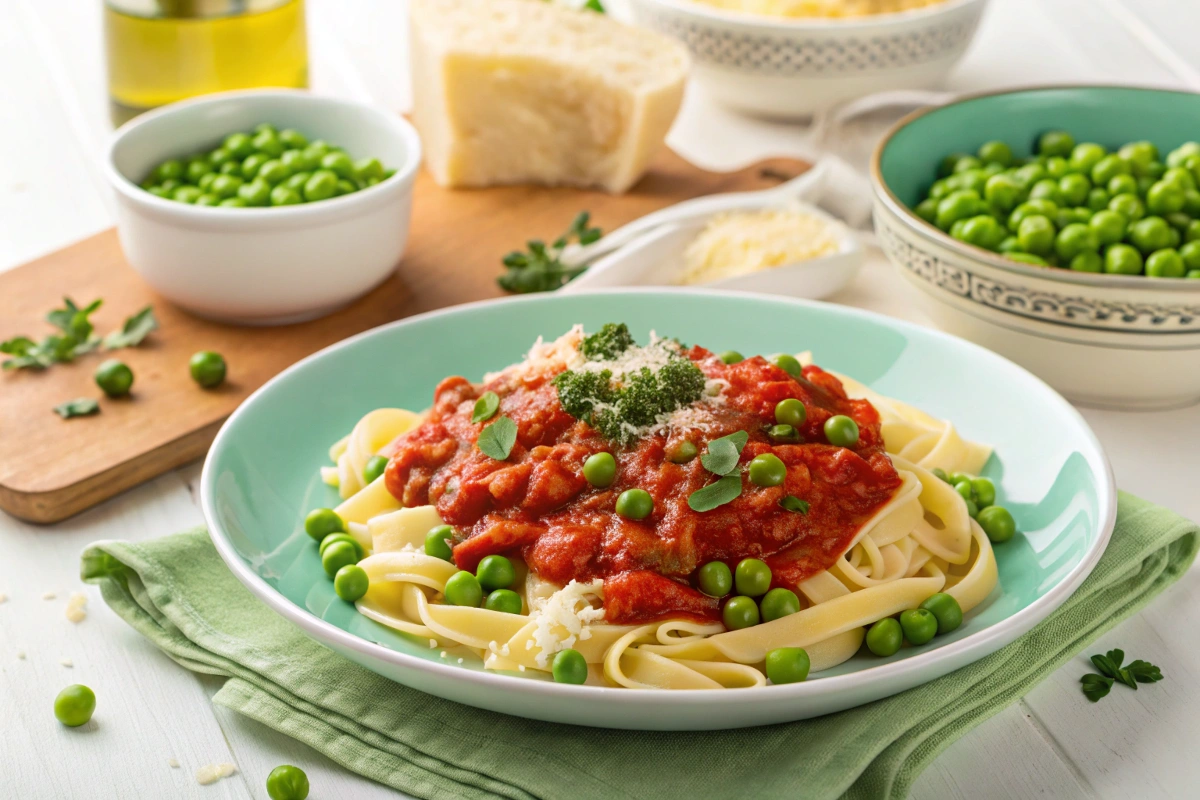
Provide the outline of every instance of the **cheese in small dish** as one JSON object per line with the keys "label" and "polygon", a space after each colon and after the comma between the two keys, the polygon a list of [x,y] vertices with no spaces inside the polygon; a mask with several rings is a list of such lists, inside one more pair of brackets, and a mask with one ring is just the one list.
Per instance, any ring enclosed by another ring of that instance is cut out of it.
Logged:
{"label": "cheese in small dish", "polygon": [[700,233],[687,247],[684,254],[684,267],[676,282],[682,285],[707,284],[833,254],[839,251],[839,240],[835,232],[826,221],[802,211],[790,209],[765,209],[722,213],[713,216]]}
{"label": "cheese in small dish", "polygon": [[793,18],[857,18],[902,12],[941,4],[946,0],[692,0],[722,10],[776,17]]}

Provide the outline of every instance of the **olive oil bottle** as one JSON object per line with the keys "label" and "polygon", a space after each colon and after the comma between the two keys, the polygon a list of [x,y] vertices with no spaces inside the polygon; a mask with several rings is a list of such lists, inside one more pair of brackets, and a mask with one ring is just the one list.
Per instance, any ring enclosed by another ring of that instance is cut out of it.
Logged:
{"label": "olive oil bottle", "polygon": [[104,15],[110,109],[113,120],[117,125],[146,110],[187,97],[228,90],[261,87],[304,88],[307,84],[307,46],[303,0],[105,0]]}

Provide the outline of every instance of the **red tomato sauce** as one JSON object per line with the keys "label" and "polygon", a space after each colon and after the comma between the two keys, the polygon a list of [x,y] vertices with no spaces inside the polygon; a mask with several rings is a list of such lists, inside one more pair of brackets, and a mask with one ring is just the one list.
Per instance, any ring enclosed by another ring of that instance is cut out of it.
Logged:
{"label": "red tomato sauce", "polygon": [[[863,523],[890,500],[902,482],[884,451],[878,413],[868,401],[848,398],[839,380],[815,366],[806,367],[798,380],[759,356],[729,366],[704,348],[694,347],[684,353],[710,378],[727,382],[720,404],[700,404],[703,426],[647,436],[627,447],[618,447],[566,413],[559,404],[552,373],[524,376],[508,371],[482,386],[454,376],[440,382],[428,420],[389,445],[385,485],[407,507],[431,503],[461,537],[452,551],[458,568],[473,571],[486,554],[520,555],[539,578],[559,584],[602,578],[605,583],[606,620],[621,625],[675,616],[719,620],[718,601],[694,589],[695,570],[711,560],[722,560],[732,568],[744,557],[761,558],[772,568],[773,585],[794,589],[799,582],[830,567],[841,556]],[[670,462],[665,454],[687,438],[703,453],[707,441],[744,429],[750,435],[739,460],[742,468],[757,455],[772,452],[788,467],[782,486],[757,487],[744,475],[741,497],[701,514],[688,507],[688,495],[716,480],[697,457],[684,465]],[[807,414],[800,444],[775,444],[766,436],[777,403],[787,397],[803,401]],[[502,414],[517,423],[517,441],[505,462],[492,459],[474,446],[481,430]],[[581,470],[587,456],[603,450],[614,454],[618,465],[616,482],[603,490],[589,485]],[[654,498],[654,512],[644,520],[629,520],[614,513],[617,496],[628,488],[643,488]],[[860,429],[859,441],[851,448],[830,445],[822,432],[825,420],[838,413],[854,418]],[[484,423],[470,423],[475,400],[486,390],[500,395],[500,412]],[[788,494],[809,502],[808,513],[789,512],[778,504]]]}

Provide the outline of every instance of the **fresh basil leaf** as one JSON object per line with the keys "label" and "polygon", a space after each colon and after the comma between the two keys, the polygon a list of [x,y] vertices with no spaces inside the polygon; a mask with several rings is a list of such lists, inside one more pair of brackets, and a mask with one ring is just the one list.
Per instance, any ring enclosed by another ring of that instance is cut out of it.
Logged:
{"label": "fresh basil leaf", "polygon": [[104,340],[104,344],[107,349],[115,349],[135,346],[141,343],[150,333],[158,328],[158,323],[154,315],[152,306],[148,305],[135,314],[126,319],[121,329],[110,333]]}
{"label": "fresh basil leaf", "polygon": [[1097,654],[1091,657],[1092,662],[1101,674],[1113,679],[1119,678],[1120,665],[1120,661],[1114,661],[1110,655],[1105,655]]}
{"label": "fresh basil leaf", "polygon": [[54,412],[58,414],[64,419],[68,419],[73,417],[93,415],[99,412],[99,406],[96,400],[89,398],[79,398],[65,402],[53,408]]}
{"label": "fresh basil leaf", "polygon": [[492,458],[502,461],[508,459],[517,437],[517,424],[507,416],[502,415],[480,433],[477,442],[480,451]]}
{"label": "fresh basil leaf", "polygon": [[779,505],[788,511],[804,514],[808,513],[810,506],[808,502],[791,495],[788,495],[781,500]]}
{"label": "fresh basil leaf", "polygon": [[708,442],[707,453],[701,457],[702,465],[709,471],[715,474],[724,476],[736,469],[742,449],[748,440],[748,433],[743,430]]}
{"label": "fresh basil leaf", "polygon": [[703,513],[728,503],[739,497],[742,491],[742,479],[740,474],[733,474],[723,476],[715,482],[692,493],[688,499],[689,507],[694,511]]}
{"label": "fresh basil leaf", "polygon": [[1113,679],[1092,673],[1088,673],[1081,678],[1082,690],[1086,697],[1092,702],[1097,702],[1109,693],[1113,684]]}
{"label": "fresh basil leaf", "polygon": [[487,391],[476,401],[470,421],[474,424],[486,421],[492,417],[498,409],[500,401],[498,396],[495,392]]}
{"label": "fresh basil leaf", "polygon": [[1126,669],[1131,676],[1138,682],[1145,683],[1150,683],[1159,681],[1163,679],[1162,673],[1159,667],[1142,660],[1135,660],[1130,663]]}

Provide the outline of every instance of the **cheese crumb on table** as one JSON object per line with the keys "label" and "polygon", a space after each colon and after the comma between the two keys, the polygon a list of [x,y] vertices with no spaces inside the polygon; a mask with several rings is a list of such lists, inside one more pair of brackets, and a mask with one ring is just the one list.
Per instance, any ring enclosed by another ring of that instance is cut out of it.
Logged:
{"label": "cheese crumb on table", "polygon": [[68,668],[74,668],[73,660],[65,658],[64,659],[60,659],[60,663],[63,667]]}
{"label": "cheese crumb on table", "polygon": [[26,652],[22,650],[23,651],[18,651],[16,655],[19,660],[26,660]]}
{"label": "cheese crumb on table", "polygon": [[799,211],[781,209],[744,212],[728,212],[714,215],[701,232],[688,246],[684,255],[684,268],[676,283],[684,285],[705,284],[800,262],[836,253],[840,244],[831,226],[820,218]]}
{"label": "cheese crumb on table", "polygon": [[219,763],[204,766],[197,770],[195,777],[197,781],[200,785],[209,785],[221,779],[229,776],[233,774],[237,771],[236,765],[229,763]]}
{"label": "cheese crumb on table", "polygon": [[86,609],[87,601],[86,595],[80,592],[76,592],[71,594],[66,607],[65,614],[67,619],[73,623],[78,623],[84,620],[87,615]]}
{"label": "cheese crumb on table", "polygon": [[8,598],[7,594],[1,593],[0,594],[0,604],[7,602]]}
{"label": "cheese crumb on table", "polygon": [[170,767],[176,769],[181,768],[179,763],[175,758],[170,758],[167,762]]}
{"label": "cheese crumb on table", "polygon": [[523,183],[599,187],[614,193],[625,192],[639,179],[662,144],[681,104],[690,60],[680,42],[647,29],[627,26],[604,14],[531,0],[414,0],[410,4],[410,50],[413,93],[413,121],[421,135],[426,166],[439,184],[452,187]]}
{"label": "cheese crumb on table", "polygon": [[48,591],[43,594],[42,599],[48,601],[56,599],[57,595],[54,591]]}

